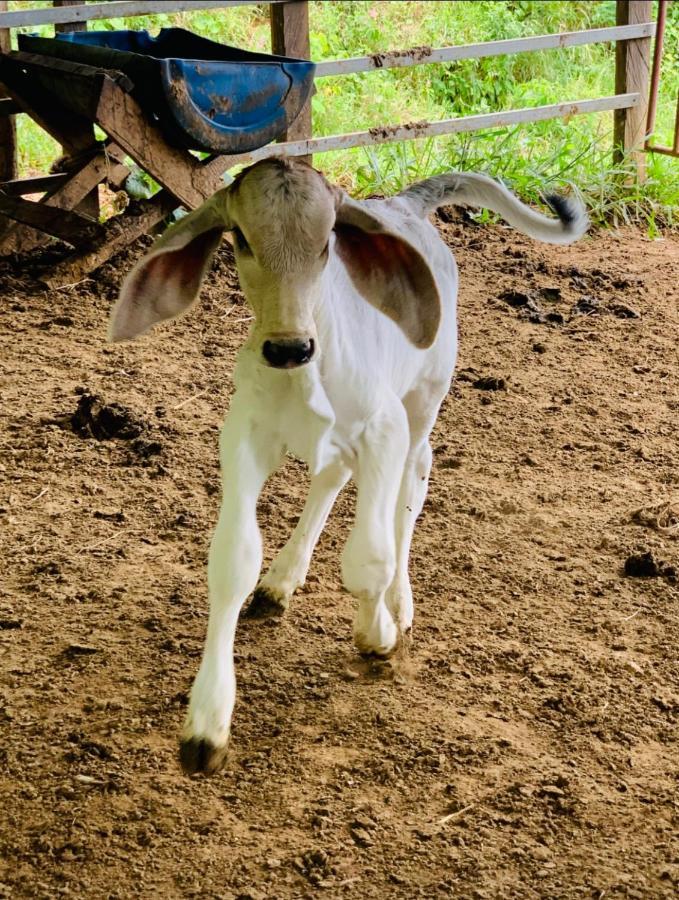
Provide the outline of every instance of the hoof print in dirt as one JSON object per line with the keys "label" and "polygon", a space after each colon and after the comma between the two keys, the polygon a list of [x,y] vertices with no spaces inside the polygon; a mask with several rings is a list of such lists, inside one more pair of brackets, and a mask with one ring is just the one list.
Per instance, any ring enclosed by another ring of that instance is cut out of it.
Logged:
{"label": "hoof print in dirt", "polygon": [[636,554],[631,554],[626,560],[624,566],[625,575],[632,577],[664,577],[674,581],[677,579],[677,571],[676,567],[672,566],[661,560],[656,559],[652,551],[646,551]]}
{"label": "hoof print in dirt", "polygon": [[100,652],[99,648],[89,645],[73,643],[64,648],[61,655],[64,659],[73,660],[92,656]]}
{"label": "hoof print in dirt", "polygon": [[574,305],[571,309],[571,316],[591,315],[602,311],[600,300],[590,295],[583,295]]}
{"label": "hoof print in dirt", "polygon": [[511,290],[506,290],[499,295],[499,298],[514,308],[520,308],[528,306],[531,302],[531,298],[527,293]]}
{"label": "hoof print in dirt", "polygon": [[228,745],[223,747],[216,747],[208,740],[192,738],[187,740],[182,740],[180,744],[179,757],[182,769],[187,774],[191,775],[200,774],[211,775],[222,769],[226,760]]}
{"label": "hoof print in dirt", "polygon": [[250,619],[265,619],[278,618],[282,617],[287,608],[287,602],[282,598],[275,595],[265,587],[257,587],[254,592],[251,600],[249,604],[243,612],[243,618]]}
{"label": "hoof print in dirt", "polygon": [[133,442],[132,447],[133,451],[142,459],[147,459],[153,456],[158,455],[162,452],[162,444],[157,440],[148,440],[144,438],[138,438]]}
{"label": "hoof print in dirt", "polygon": [[[534,295],[514,290],[506,290],[499,295],[499,299],[503,301],[513,308],[517,309],[519,318],[523,319],[533,324],[564,324],[565,318],[562,313],[554,311],[545,312]],[[558,297],[553,293],[545,294],[546,298],[551,300],[560,298],[560,291]],[[543,289],[548,292],[556,289]]]}
{"label": "hoof print in dirt", "polygon": [[502,391],[506,390],[506,381],[503,377],[488,376],[484,376],[479,378],[472,383],[472,387],[484,391]]}
{"label": "hoof print in dirt", "polygon": [[624,304],[612,304],[609,308],[611,313],[618,318],[627,319],[638,319],[642,317],[639,312],[631,307]]}

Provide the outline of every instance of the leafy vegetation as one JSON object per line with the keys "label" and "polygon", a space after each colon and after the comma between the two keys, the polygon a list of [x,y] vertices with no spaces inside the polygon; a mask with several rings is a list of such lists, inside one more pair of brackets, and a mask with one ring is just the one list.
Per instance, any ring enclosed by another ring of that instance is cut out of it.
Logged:
{"label": "leafy vegetation", "polygon": [[[679,202],[678,160],[652,154],[648,155],[648,180],[638,185],[628,164],[612,165],[612,112],[478,132],[325,154],[317,160],[330,177],[360,194],[391,193],[417,178],[455,168],[480,169],[505,180],[521,195],[534,201],[544,189],[573,183],[586,199],[595,222],[643,222],[651,233],[666,225],[676,225]],[[320,79],[313,103],[315,135],[336,134],[387,124],[446,118],[614,94],[614,55],[611,43],[391,70]],[[319,61],[421,46],[443,46],[605,26],[615,24],[615,0],[521,0],[457,2],[324,2],[310,3],[311,57]],[[175,24],[215,40],[266,52],[270,46],[268,11],[262,4],[221,11],[196,10],[173,16],[166,15],[92,23],[91,28],[145,28],[153,32]],[[670,143],[679,82],[679,3],[670,3],[656,141]],[[21,166],[25,170],[43,169],[58,152],[58,146],[24,117],[20,117]]]}

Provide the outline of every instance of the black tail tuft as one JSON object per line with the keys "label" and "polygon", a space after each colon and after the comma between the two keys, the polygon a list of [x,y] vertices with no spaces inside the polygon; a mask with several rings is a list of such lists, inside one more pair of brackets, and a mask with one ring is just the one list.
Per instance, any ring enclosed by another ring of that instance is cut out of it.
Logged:
{"label": "black tail tuft", "polygon": [[545,195],[545,200],[558,217],[568,231],[572,230],[582,215],[575,204],[570,200],[562,195],[556,194]]}

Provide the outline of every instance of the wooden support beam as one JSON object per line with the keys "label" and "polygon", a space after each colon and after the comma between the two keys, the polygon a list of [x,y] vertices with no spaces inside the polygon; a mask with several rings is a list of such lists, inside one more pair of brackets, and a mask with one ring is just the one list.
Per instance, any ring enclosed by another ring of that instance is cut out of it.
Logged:
{"label": "wooden support beam", "polygon": [[[645,163],[644,146],[648,107],[651,38],[647,37],[616,43],[616,94],[631,93],[639,93],[641,100],[635,107],[616,111],[614,118],[614,163],[618,163],[627,156],[631,157],[635,165],[638,179],[643,180],[645,176]],[[652,0],[616,0],[616,24],[620,26],[637,24],[650,21],[652,13]]]}
{"label": "wooden support beam", "polygon": [[[100,212],[99,193],[98,186],[95,186],[82,200],[76,208],[83,214],[94,218],[98,218]],[[81,32],[87,30],[87,21],[75,20],[74,21],[55,23],[55,33],[64,33]],[[85,0],[53,0],[53,5],[56,8],[73,7],[81,7],[86,5]],[[64,146],[62,150],[65,155],[68,155],[68,148]]]}
{"label": "wooden support beam", "polygon": [[108,220],[102,227],[102,235],[93,246],[84,251],[77,252],[50,270],[41,280],[48,288],[55,289],[75,283],[89,275],[113,255],[128,246],[139,237],[148,233],[176,208],[178,202],[170,192],[162,190],[151,199],[134,204],[124,213]]}
{"label": "wooden support beam", "polygon": [[8,116],[13,116],[24,111],[13,99],[5,97],[7,98],[0,99],[0,117],[4,118]]}
{"label": "wooden support beam", "polygon": [[[100,211],[99,192],[97,184],[88,195],[85,196],[76,208],[83,214],[98,219]],[[87,21],[76,20],[67,22],[55,23],[55,34],[64,33],[82,32],[87,30]],[[86,5],[85,0],[53,0],[53,5],[56,8],[73,7],[81,7]],[[66,155],[69,151],[64,146],[63,151]]]}
{"label": "wooden support beam", "polygon": [[0,195],[0,213],[14,220],[38,229],[75,246],[80,243],[91,241],[96,235],[99,227],[96,223],[74,212],[19,198]]}
{"label": "wooden support beam", "polygon": [[[309,13],[307,0],[291,0],[270,6],[271,39],[272,52],[277,55],[303,59],[310,59]],[[288,130],[279,140],[290,141],[309,139],[312,135],[312,114],[310,98]],[[307,156],[305,160],[311,164],[311,156]]]}
{"label": "wooden support beam", "polygon": [[[24,58],[28,60],[42,59],[33,55],[16,53],[3,64],[0,57],[0,76],[11,99],[42,128],[63,146],[68,148],[69,154],[77,154],[90,149],[96,145],[92,124],[86,117],[65,109],[54,96],[46,94],[35,78],[25,76],[18,65],[9,61]],[[57,64],[63,61],[55,60]]]}
{"label": "wooden support beam", "polygon": [[67,173],[59,173],[44,176],[0,182],[0,192],[10,196],[22,196],[48,192],[52,192],[71,176]]}
{"label": "wooden support beam", "polygon": [[178,203],[192,209],[198,206],[211,195],[219,184],[218,178],[202,166],[199,160],[187,151],[172,147],[166,142],[161,132],[143,112],[135,100],[109,79],[105,79],[96,114],[96,123],[124,149],[126,153],[167,190],[177,198]]}
{"label": "wooden support beam", "polygon": [[[13,115],[0,118],[0,180],[9,180],[17,177],[17,159],[16,126]],[[0,53],[8,53],[11,49],[10,29],[3,27],[0,31]],[[0,11],[5,12],[8,6],[7,0],[0,0]],[[0,99],[7,96],[4,86],[0,84]]]}
{"label": "wooden support beam", "polygon": [[[47,177],[55,178],[64,177],[64,181],[56,185],[50,195],[40,201],[39,205],[45,207],[55,207],[66,211],[75,210],[87,217],[87,211],[83,207],[83,200],[90,197],[99,184],[109,179],[119,184],[129,173],[129,169],[120,162],[123,157],[123,151],[114,144],[110,144],[98,153],[77,170],[64,176],[55,175]],[[24,223],[16,226],[4,235],[0,243],[0,253],[19,252],[23,253],[43,243],[45,239],[44,232],[51,233],[47,229],[30,227],[31,223]],[[98,208],[96,214],[87,218],[94,222],[98,220]]]}

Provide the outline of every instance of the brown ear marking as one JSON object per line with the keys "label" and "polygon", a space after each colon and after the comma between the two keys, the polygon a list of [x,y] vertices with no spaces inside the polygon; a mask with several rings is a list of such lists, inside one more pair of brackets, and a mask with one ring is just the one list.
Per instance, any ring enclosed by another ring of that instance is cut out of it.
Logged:
{"label": "brown ear marking", "polygon": [[214,227],[196,235],[193,239],[177,247],[164,247],[140,261],[124,282],[119,297],[112,314],[109,332],[109,341],[129,340],[147,331],[159,322],[178,316],[190,309],[198,295],[202,281],[222,236],[222,228]]}
{"label": "brown ear marking", "polygon": [[365,299],[398,324],[410,341],[418,348],[425,349],[431,346],[436,338],[440,320],[440,300],[437,287],[429,266],[420,253],[405,240],[388,232],[368,232],[355,225],[336,223],[336,249],[357,289]]}

